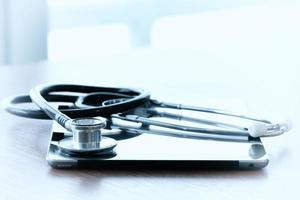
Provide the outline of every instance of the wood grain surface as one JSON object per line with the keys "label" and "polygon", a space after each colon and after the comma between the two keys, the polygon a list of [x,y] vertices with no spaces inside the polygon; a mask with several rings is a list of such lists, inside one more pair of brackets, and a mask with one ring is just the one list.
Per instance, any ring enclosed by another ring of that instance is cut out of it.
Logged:
{"label": "wood grain surface", "polygon": [[256,114],[274,119],[288,117],[295,123],[291,133],[278,138],[272,138],[263,140],[270,158],[270,163],[265,169],[256,171],[205,171],[201,170],[185,171],[174,171],[128,170],[124,171],[112,170],[60,170],[52,169],[47,163],[45,159],[50,134],[51,122],[44,120],[34,120],[17,117],[0,110],[0,200],[25,199],[126,199],[130,200],[139,199],[281,199],[286,198],[299,199],[298,182],[300,178],[299,143],[299,102],[300,96],[299,61],[282,64],[288,62],[283,58],[277,58],[273,60],[255,60],[251,62],[229,58],[217,58],[212,55],[202,55],[197,52],[144,50],[126,55],[108,58],[100,58],[96,61],[63,64],[39,63],[21,66],[8,66],[0,67],[0,99],[15,94],[28,93],[29,89],[38,84],[47,83],[61,83],[94,84],[108,86],[127,86],[145,88],[151,91],[154,97],[165,100],[197,105],[224,107],[236,110],[244,109],[247,113]]}

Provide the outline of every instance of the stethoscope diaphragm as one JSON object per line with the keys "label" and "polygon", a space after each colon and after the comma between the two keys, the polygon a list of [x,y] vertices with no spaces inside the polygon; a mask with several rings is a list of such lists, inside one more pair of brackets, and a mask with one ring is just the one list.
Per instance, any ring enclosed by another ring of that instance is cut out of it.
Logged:
{"label": "stethoscope diaphragm", "polygon": [[113,139],[108,137],[103,137],[102,135],[102,139],[101,142],[97,143],[95,143],[92,145],[80,145],[76,144],[73,140],[73,137],[68,137],[63,139],[59,141],[57,145],[60,150],[65,153],[70,154],[91,154],[106,153],[111,151],[117,144],[116,140]]}
{"label": "stethoscope diaphragm", "polygon": [[73,119],[69,126],[72,131],[72,137],[67,137],[59,141],[57,145],[60,150],[65,153],[78,154],[87,153],[92,154],[106,152],[111,151],[117,144],[116,140],[111,138],[102,136],[102,131],[106,125],[106,120],[103,118],[79,118]]}

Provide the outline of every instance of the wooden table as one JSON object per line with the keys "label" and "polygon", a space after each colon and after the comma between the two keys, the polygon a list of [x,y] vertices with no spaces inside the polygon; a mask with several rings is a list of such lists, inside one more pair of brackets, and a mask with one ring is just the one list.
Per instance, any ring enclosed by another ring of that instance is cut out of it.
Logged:
{"label": "wooden table", "polygon": [[22,66],[10,66],[0,67],[0,99],[10,95],[28,92],[33,86],[43,83],[69,83],[92,84],[114,86],[132,86],[146,88],[151,91],[154,97],[170,101],[181,102],[189,104],[226,108],[276,119],[287,117],[294,121],[293,130],[288,134],[278,138],[263,139],[270,158],[270,163],[265,169],[256,171],[168,171],[130,170],[126,171],[94,170],[61,170],[53,169],[47,164],[45,157],[50,134],[51,121],[26,119],[10,115],[1,108],[0,115],[0,199],[6,200],[17,199],[128,199],[214,199],[280,199],[288,197],[295,198],[299,196],[297,184],[300,179],[299,142],[300,137],[298,133],[300,129],[298,122],[300,112],[299,61],[290,62],[283,58],[247,61],[231,57],[223,58],[194,51],[189,52],[161,50],[142,50],[118,57],[102,58],[97,61],[64,64],[40,63]]}

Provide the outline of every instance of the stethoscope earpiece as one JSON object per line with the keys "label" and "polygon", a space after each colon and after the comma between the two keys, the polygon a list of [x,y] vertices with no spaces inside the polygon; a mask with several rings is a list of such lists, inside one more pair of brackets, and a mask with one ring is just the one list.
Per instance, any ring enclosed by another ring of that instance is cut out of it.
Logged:
{"label": "stethoscope earpiece", "polygon": [[256,138],[256,137],[260,137],[266,134],[268,130],[268,125],[264,123],[257,122],[253,123],[252,125],[250,125],[248,129],[249,135]]}
{"label": "stethoscope earpiece", "polygon": [[249,135],[256,138],[257,137],[266,137],[277,136],[289,131],[292,127],[292,122],[289,120],[287,120],[287,121],[283,123],[273,124],[268,124],[260,122],[256,122],[249,126],[248,129]]}

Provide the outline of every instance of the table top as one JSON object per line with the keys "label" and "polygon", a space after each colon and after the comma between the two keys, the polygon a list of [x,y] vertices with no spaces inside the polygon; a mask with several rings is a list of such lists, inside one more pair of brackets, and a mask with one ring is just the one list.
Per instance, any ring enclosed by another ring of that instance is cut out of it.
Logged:
{"label": "table top", "polygon": [[213,55],[195,51],[141,50],[129,54],[100,59],[96,61],[63,64],[59,63],[39,63],[21,66],[8,66],[0,67],[0,99],[12,95],[22,93],[28,93],[29,89],[38,84],[47,83],[71,83],[97,85],[147,88],[155,98],[181,103],[203,106],[212,106],[220,108],[227,108],[277,120],[288,118],[292,120],[294,124],[292,131],[287,134],[277,138],[262,139],[271,161],[265,169],[255,171],[197,170],[188,171],[146,170],[65,170],[52,169],[47,163],[45,159],[50,134],[51,122],[46,120],[34,120],[17,117],[0,110],[0,124],[2,128],[0,136],[0,199],[18,199],[22,198],[39,199],[118,199],[153,199],[157,198],[172,199],[198,199],[202,197],[209,199],[275,199],[298,196],[298,188],[297,183],[300,178],[299,167],[300,167],[299,154],[300,149],[298,145],[300,127],[297,123],[299,118],[300,82],[298,78],[300,62],[294,62],[278,57],[272,60],[263,58],[251,60],[235,59],[231,57],[217,57]]}

